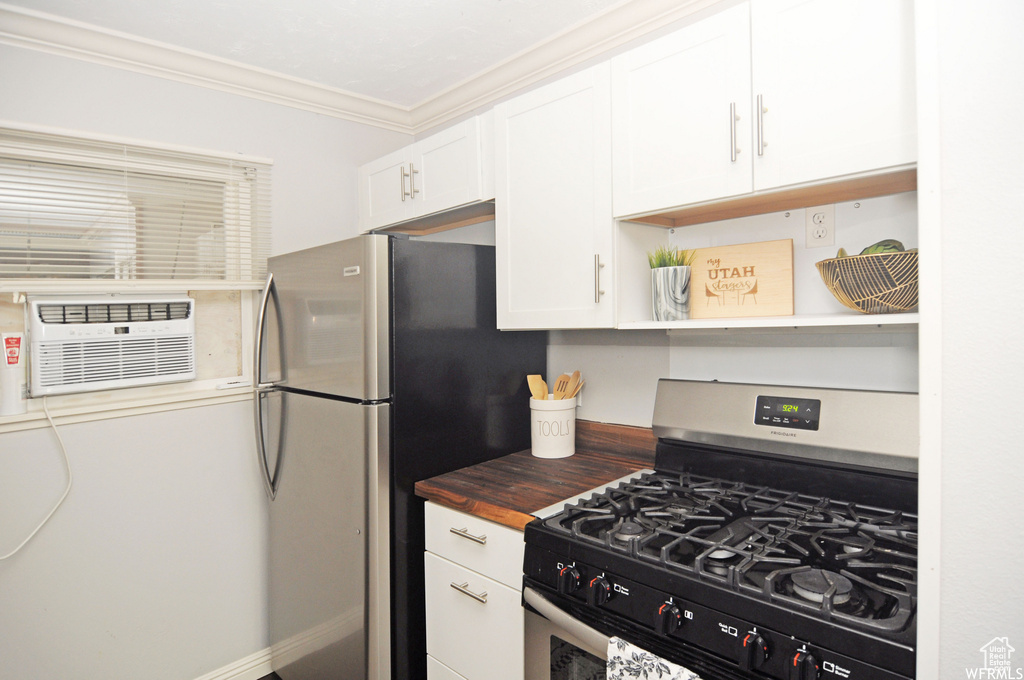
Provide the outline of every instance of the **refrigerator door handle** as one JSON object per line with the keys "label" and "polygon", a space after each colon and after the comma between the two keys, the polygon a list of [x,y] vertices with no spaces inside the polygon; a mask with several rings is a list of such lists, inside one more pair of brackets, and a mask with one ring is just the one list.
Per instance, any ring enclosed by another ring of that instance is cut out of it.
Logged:
{"label": "refrigerator door handle", "polygon": [[264,396],[273,390],[257,389],[254,395],[254,418],[256,435],[257,453],[261,474],[266,492],[271,502],[275,499],[277,488],[276,474],[271,477],[267,455],[263,424],[263,404]]}
{"label": "refrigerator door handle", "polygon": [[276,297],[272,273],[268,273],[267,279],[260,304],[255,332],[254,351],[254,418],[257,452],[261,473],[268,498],[272,501],[276,497],[277,485],[277,475],[271,476],[267,457],[266,444],[264,433],[263,400],[266,394],[274,390],[274,383],[263,383],[262,378],[263,333],[264,334],[267,307],[271,296]]}
{"label": "refrigerator door handle", "polygon": [[257,321],[255,330],[254,351],[253,383],[257,391],[274,387],[274,383],[263,383],[262,377],[263,336],[265,328],[266,316],[269,300],[273,296],[276,303],[276,288],[273,278],[273,273],[268,273],[258,311]]}

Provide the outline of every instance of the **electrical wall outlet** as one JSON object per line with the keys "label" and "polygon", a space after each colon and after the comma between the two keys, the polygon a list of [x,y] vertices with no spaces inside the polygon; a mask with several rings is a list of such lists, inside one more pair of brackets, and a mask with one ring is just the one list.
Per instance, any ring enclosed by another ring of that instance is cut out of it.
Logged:
{"label": "electrical wall outlet", "polygon": [[835,208],[834,204],[805,208],[806,230],[806,248],[833,246],[835,242]]}

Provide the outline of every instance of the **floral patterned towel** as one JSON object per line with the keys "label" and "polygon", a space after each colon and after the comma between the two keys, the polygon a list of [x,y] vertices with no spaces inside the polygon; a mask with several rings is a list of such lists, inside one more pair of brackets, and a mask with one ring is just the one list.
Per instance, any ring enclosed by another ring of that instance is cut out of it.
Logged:
{"label": "floral patterned towel", "polygon": [[607,657],[607,680],[701,680],[697,674],[684,667],[673,663],[617,637],[612,637],[609,641]]}

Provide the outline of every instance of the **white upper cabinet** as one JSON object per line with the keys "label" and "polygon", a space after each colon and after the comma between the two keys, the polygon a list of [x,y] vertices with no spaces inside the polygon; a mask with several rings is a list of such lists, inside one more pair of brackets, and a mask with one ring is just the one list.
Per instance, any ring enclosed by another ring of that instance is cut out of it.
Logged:
{"label": "white upper cabinet", "polygon": [[738,6],[612,59],[614,191],[614,214],[626,215],[752,191],[750,42],[748,6]]}
{"label": "white upper cabinet", "polygon": [[914,163],[916,159],[915,82],[912,0],[750,0],[612,59],[614,162],[614,212],[616,216],[645,214],[680,206]]}
{"label": "white upper cabinet", "polygon": [[762,101],[763,153],[755,158],[755,191],[916,162],[916,108],[913,0],[753,0],[751,4],[754,109],[760,96]]}
{"label": "white upper cabinet", "polygon": [[408,219],[412,202],[408,194],[409,164],[409,146],[360,167],[358,172],[359,188],[359,208],[360,230],[366,230],[401,222]]}
{"label": "white upper cabinet", "polygon": [[494,195],[491,148],[493,128],[493,113],[489,113],[470,119],[367,164],[359,168],[359,204],[360,228],[364,231],[407,221],[467,204],[490,199]]}
{"label": "white upper cabinet", "polygon": [[495,110],[495,222],[498,326],[503,329],[612,327],[614,323],[612,253],[610,90],[609,65],[604,63],[498,105]]}

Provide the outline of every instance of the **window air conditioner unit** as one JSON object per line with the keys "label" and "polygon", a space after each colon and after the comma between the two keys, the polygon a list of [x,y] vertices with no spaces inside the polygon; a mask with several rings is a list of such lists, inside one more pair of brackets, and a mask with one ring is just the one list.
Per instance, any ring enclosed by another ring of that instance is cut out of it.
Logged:
{"label": "window air conditioner unit", "polygon": [[194,301],[186,296],[169,297],[111,296],[90,298],[68,297],[29,298],[30,394],[34,397],[193,380],[196,376]]}

